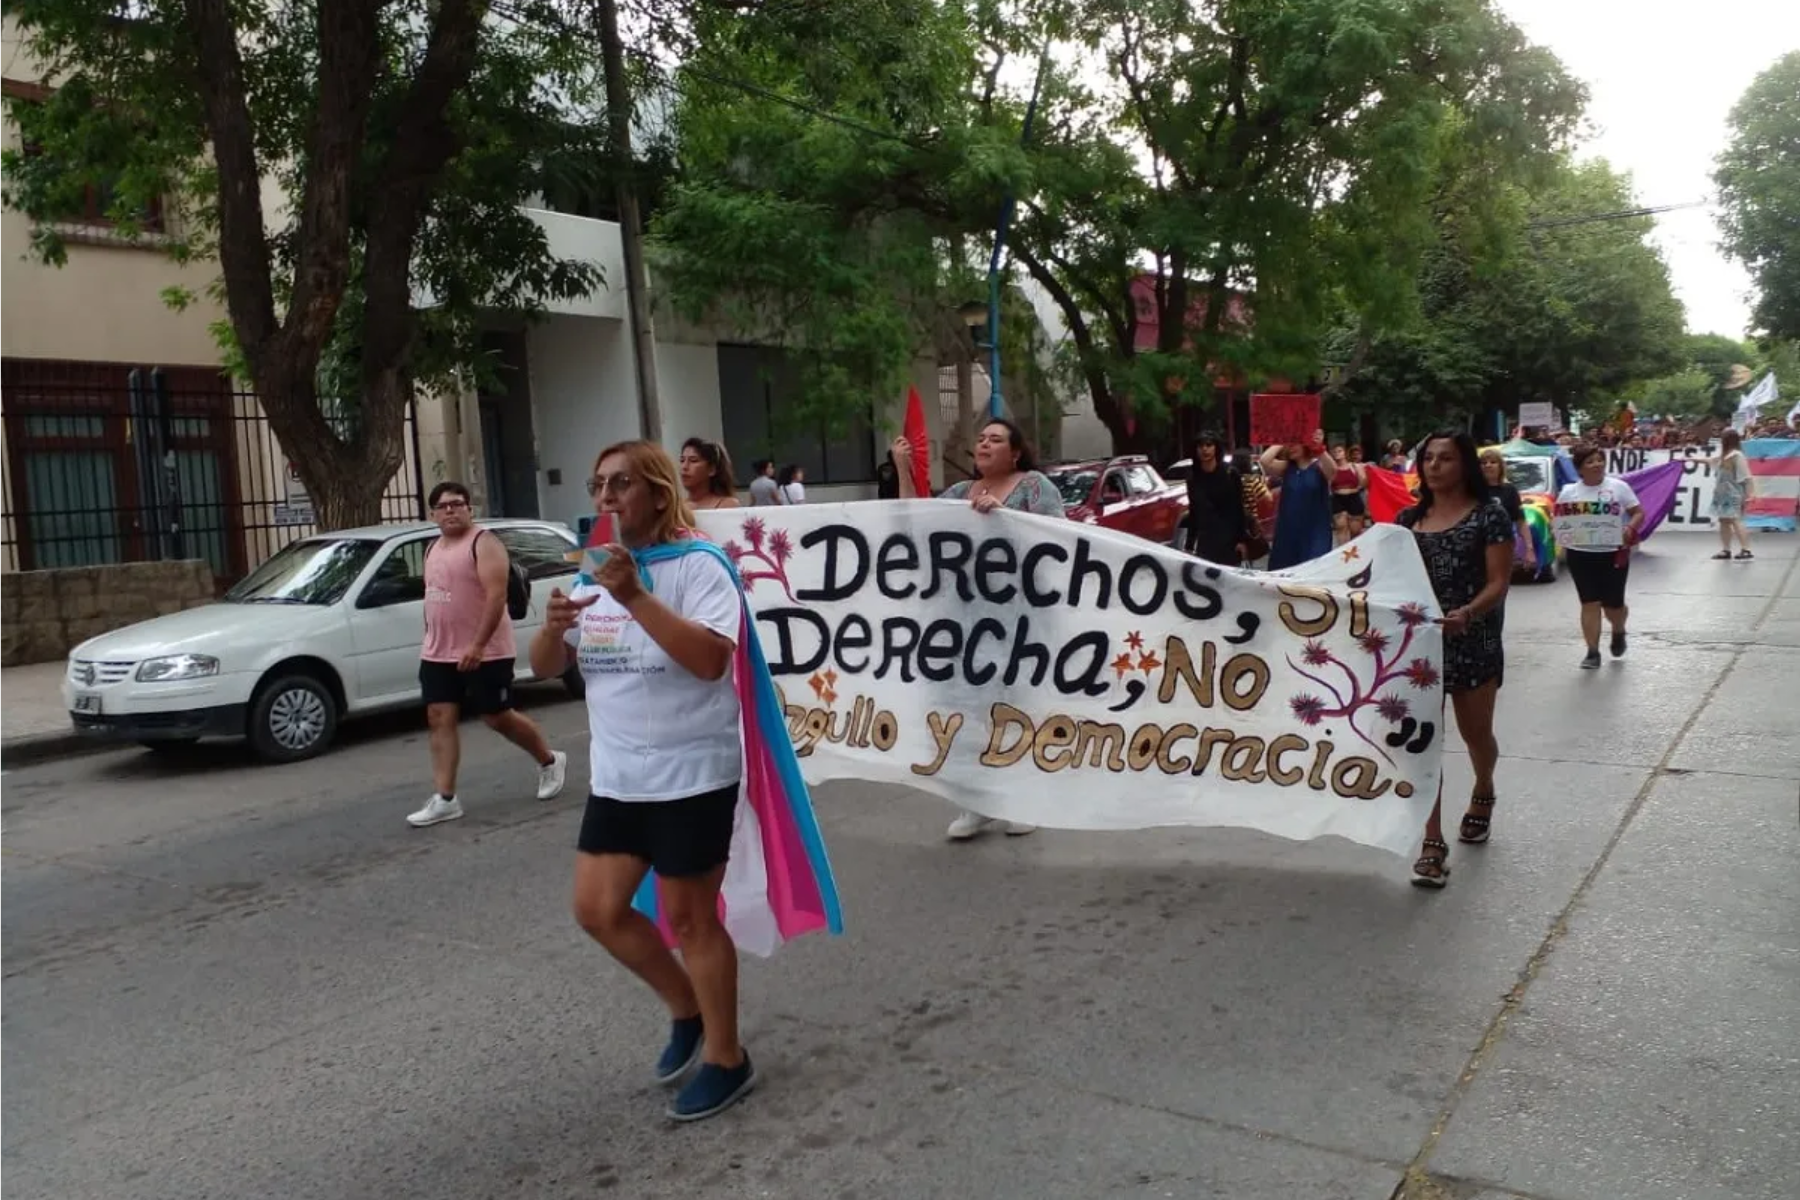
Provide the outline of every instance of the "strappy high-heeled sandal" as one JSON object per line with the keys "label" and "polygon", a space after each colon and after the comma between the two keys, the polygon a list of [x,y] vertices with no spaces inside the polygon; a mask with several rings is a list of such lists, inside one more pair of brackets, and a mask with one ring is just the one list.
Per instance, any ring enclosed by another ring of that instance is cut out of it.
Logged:
{"label": "strappy high-heeled sandal", "polygon": [[1450,870],[1447,861],[1450,849],[1447,843],[1439,839],[1427,838],[1423,842],[1424,852],[1413,866],[1412,884],[1418,888],[1442,889],[1446,886]]}
{"label": "strappy high-heeled sandal", "polygon": [[1471,810],[1480,809],[1480,812],[1472,811],[1466,812],[1461,820],[1459,832],[1459,842],[1472,845],[1485,843],[1489,840],[1492,818],[1491,814],[1497,798],[1493,796],[1483,797],[1471,795],[1470,802]]}

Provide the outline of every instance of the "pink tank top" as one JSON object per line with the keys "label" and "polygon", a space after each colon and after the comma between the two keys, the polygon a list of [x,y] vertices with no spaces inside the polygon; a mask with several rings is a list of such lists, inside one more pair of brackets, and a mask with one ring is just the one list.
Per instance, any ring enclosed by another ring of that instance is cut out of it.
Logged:
{"label": "pink tank top", "polygon": [[[425,634],[420,658],[430,662],[457,662],[480,629],[486,596],[475,564],[475,538],[488,535],[477,532],[452,544],[439,539],[428,552],[424,563],[425,601]],[[483,653],[483,661],[516,658],[515,638],[510,618],[503,607],[499,622]]]}

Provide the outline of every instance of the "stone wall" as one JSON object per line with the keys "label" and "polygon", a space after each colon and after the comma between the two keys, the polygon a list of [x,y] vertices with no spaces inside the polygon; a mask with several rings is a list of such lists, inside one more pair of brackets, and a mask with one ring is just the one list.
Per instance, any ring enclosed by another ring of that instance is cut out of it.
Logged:
{"label": "stone wall", "polygon": [[173,562],[137,563],[7,573],[0,576],[0,665],[7,667],[62,660],[83,640],[141,621],[207,603],[215,599],[215,581],[209,564],[202,559]]}

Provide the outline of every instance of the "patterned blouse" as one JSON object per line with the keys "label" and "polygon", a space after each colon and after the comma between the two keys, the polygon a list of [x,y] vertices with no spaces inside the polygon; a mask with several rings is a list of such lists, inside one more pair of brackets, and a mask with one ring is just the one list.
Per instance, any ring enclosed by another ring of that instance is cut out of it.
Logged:
{"label": "patterned blouse", "polygon": [[[1002,506],[1017,511],[1029,512],[1047,516],[1062,517],[1066,515],[1061,492],[1050,478],[1036,470],[1025,473],[1004,500]],[[948,487],[939,496],[944,499],[968,501],[973,488],[975,480],[963,480]]]}

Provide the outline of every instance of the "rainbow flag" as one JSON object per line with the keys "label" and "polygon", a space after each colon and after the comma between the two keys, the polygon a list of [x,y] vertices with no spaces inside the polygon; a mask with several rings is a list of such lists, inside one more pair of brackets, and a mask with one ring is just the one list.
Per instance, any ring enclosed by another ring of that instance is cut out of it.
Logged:
{"label": "rainbow flag", "polygon": [[[694,553],[711,554],[729,571],[740,592],[741,621],[732,670],[741,710],[744,769],[730,855],[720,897],[720,917],[739,948],[766,958],[787,940],[824,928],[834,934],[843,932],[841,906],[826,850],[781,708],[737,570],[722,548],[696,535],[681,541],[656,545],[632,554],[646,590],[653,588],[648,565]],[[634,906],[657,923],[668,945],[677,944],[659,903],[657,878],[652,871],[634,896]],[[585,585],[595,582],[584,571],[577,579]]]}

